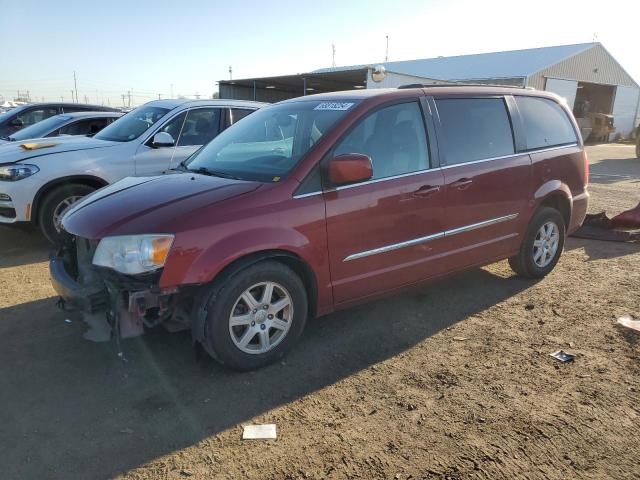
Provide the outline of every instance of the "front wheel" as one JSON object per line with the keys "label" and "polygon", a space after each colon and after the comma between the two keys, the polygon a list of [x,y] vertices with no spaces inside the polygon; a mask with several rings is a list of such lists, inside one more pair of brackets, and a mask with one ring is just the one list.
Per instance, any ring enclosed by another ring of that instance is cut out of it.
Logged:
{"label": "front wheel", "polygon": [[273,261],[264,261],[248,267],[232,275],[219,285],[214,285],[208,294],[207,311],[204,334],[208,349],[218,362],[237,370],[250,370],[264,366],[284,356],[298,340],[305,326],[308,308],[306,291],[302,282],[295,272],[283,264]]}
{"label": "front wheel", "polygon": [[542,278],[552,271],[559,260],[564,246],[566,226],[563,216],[555,209],[548,207],[541,207],[533,215],[522,243],[520,251],[516,256],[509,258],[509,264],[516,273],[526,278]]}
{"label": "front wheel", "polygon": [[38,223],[43,234],[51,243],[58,244],[62,242],[67,234],[61,229],[61,220],[64,213],[71,205],[95,190],[92,187],[80,184],[68,184],[56,188],[47,194],[44,198],[39,209],[38,218]]}

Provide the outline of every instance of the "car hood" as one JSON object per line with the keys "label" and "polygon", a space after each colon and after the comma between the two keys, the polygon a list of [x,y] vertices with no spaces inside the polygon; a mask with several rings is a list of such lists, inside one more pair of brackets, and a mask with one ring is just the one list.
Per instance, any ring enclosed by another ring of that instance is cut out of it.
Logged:
{"label": "car hood", "polygon": [[67,137],[52,137],[33,139],[22,141],[7,142],[0,144],[0,165],[14,163],[23,161],[38,157],[42,157],[54,154],[79,150],[84,150],[111,147],[119,144],[119,142],[106,141],[82,136],[69,136]]}
{"label": "car hood", "polygon": [[96,239],[114,235],[128,235],[146,233],[175,233],[176,225],[187,216],[202,208],[258,189],[262,185],[257,182],[240,181],[196,174],[182,173],[150,177],[129,177],[97,191],[91,194],[71,207],[63,217],[62,224],[66,231],[83,238]]}

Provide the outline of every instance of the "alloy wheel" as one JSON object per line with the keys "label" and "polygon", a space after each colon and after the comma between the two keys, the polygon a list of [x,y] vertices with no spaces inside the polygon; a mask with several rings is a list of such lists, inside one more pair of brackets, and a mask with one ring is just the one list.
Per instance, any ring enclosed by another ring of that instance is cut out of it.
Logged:
{"label": "alloy wheel", "polygon": [[559,242],[560,238],[559,229],[555,222],[549,221],[541,226],[536,235],[533,245],[533,259],[535,264],[540,268],[545,268],[552,262],[555,257],[558,250]]}
{"label": "alloy wheel", "polygon": [[233,342],[238,349],[249,354],[263,354],[274,348],[283,341],[290,329],[293,318],[293,303],[290,293],[281,285],[274,282],[261,282],[250,287],[244,291],[236,301],[229,317],[229,331]]}

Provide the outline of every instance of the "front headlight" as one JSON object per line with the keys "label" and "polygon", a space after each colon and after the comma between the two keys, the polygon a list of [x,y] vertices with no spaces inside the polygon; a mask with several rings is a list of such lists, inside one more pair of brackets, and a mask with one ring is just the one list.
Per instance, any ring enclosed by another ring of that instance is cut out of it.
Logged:
{"label": "front headlight", "polygon": [[34,165],[14,164],[12,165],[4,166],[0,167],[0,180],[9,181],[15,181],[23,179],[28,177],[38,172],[39,168]]}
{"label": "front headlight", "polygon": [[150,234],[146,235],[116,236],[103,238],[99,243],[93,258],[93,264],[113,269],[121,273],[131,275],[153,271],[163,267],[167,258],[174,239],[174,235],[164,234]]}

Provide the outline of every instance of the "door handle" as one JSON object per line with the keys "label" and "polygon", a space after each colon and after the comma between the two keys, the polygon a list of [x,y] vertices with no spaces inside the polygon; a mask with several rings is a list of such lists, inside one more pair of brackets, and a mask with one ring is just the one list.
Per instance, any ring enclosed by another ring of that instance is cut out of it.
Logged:
{"label": "door handle", "polygon": [[473,182],[473,180],[469,178],[462,178],[450,184],[451,186],[460,190],[464,190],[468,188]]}
{"label": "door handle", "polygon": [[413,196],[418,197],[427,197],[436,193],[440,191],[440,186],[436,185],[437,186],[427,185],[423,185],[413,193]]}

